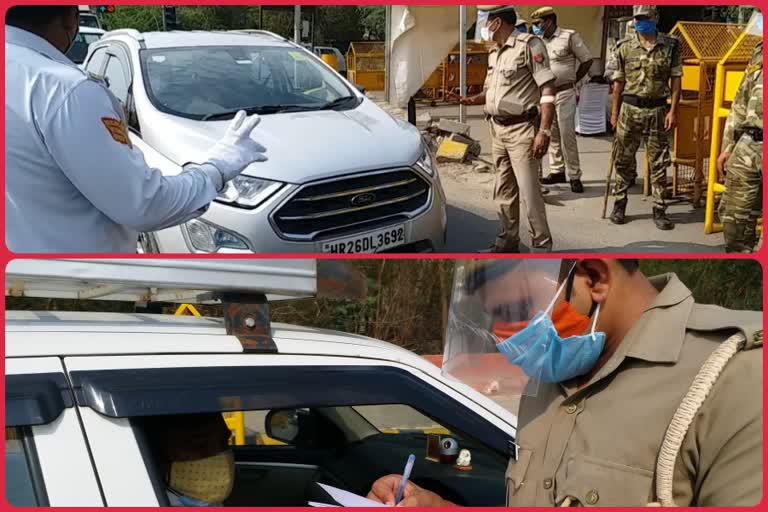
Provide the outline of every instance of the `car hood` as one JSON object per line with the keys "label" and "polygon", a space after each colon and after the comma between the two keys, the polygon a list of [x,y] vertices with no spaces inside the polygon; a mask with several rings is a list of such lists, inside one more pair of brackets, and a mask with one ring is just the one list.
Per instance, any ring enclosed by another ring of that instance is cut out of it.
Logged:
{"label": "car hood", "polygon": [[[366,98],[356,109],[343,111],[319,111],[263,115],[260,123],[252,133],[253,138],[267,148],[267,161],[253,164],[244,171],[246,175],[296,184],[342,174],[412,165],[421,156],[422,146],[420,134],[412,125],[396,119]],[[202,122],[159,113],[148,126],[142,126],[142,135],[145,142],[178,165],[205,160],[208,149],[224,135],[231,120]]]}

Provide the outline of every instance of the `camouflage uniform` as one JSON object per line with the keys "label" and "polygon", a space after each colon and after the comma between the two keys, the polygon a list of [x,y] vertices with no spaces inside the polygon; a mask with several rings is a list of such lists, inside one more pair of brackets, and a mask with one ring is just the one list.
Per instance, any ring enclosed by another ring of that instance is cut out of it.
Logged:
{"label": "camouflage uniform", "polygon": [[[667,112],[666,99],[670,97],[670,79],[683,76],[679,40],[663,33],[657,33],[657,40],[651,49],[646,49],[635,34],[622,39],[616,46],[616,68],[612,80],[625,82],[622,105],[620,110],[616,136],[616,153],[615,160],[616,184],[615,188],[616,206],[626,205],[628,191],[637,175],[636,168],[636,153],[642,141],[645,145],[651,168],[651,179],[654,204],[654,219],[658,213],[662,217],[666,207],[664,197],[666,186],[666,172],[671,163],[670,149],[671,135],[665,131],[664,125]],[[631,97],[645,101],[656,101],[663,104],[657,106],[636,106],[628,103]]]}
{"label": "camouflage uniform", "polygon": [[[762,41],[755,48],[750,62],[732,105],[726,124],[723,139],[722,152],[732,153],[726,165],[726,190],[722,198],[719,210],[720,218],[723,223],[726,252],[752,252],[757,242],[756,228],[757,220],[762,214],[762,163],[763,147],[762,143],[763,111]],[[759,138],[754,132],[759,130]]]}

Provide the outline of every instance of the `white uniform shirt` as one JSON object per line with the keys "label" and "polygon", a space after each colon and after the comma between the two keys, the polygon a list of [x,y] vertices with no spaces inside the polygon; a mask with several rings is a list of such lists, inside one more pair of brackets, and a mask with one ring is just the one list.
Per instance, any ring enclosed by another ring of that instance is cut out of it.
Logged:
{"label": "white uniform shirt", "polygon": [[202,214],[216,195],[222,184],[220,172],[210,164],[190,165],[178,176],[164,177],[160,171],[148,167],[141,152],[128,139],[123,110],[118,100],[99,82],[92,79],[45,39],[19,28],[6,26],[6,95],[5,104],[6,126],[6,244],[11,251],[22,253],[87,253],[136,253],[138,233],[158,230],[185,222]]}

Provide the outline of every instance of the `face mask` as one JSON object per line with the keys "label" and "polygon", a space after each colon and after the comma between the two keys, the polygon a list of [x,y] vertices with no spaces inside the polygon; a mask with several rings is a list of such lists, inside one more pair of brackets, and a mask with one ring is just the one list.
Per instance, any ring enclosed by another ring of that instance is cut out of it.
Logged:
{"label": "face mask", "polygon": [[[552,301],[545,311],[540,311],[523,329],[497,345],[498,350],[502,353],[510,364],[521,367],[529,377],[550,383],[562,382],[587,373],[593,368],[603,350],[605,341],[605,333],[594,331],[599,314],[599,305],[597,305],[592,323],[591,333],[586,335],[568,335],[564,338],[557,330],[549,313],[553,308],[555,302],[572,276],[573,270],[560,288]],[[574,319],[569,323],[570,329],[574,330],[585,324],[578,317],[590,318],[579,314],[566,301],[561,317]]]}
{"label": "face mask", "polygon": [[635,31],[640,34],[645,35],[652,34],[656,32],[656,22],[652,20],[648,19],[642,20],[635,20],[634,27],[635,25]]}
{"label": "face mask", "polygon": [[209,504],[222,503],[230,494],[233,488],[235,471],[233,453],[230,449],[214,456],[192,461],[174,461],[171,465],[169,483],[170,488],[187,497]]}
{"label": "face mask", "polygon": [[[552,322],[556,330],[560,337],[564,337],[576,336],[584,333],[589,326],[591,319],[587,316],[576,312],[568,302],[563,302],[553,309],[551,317]],[[493,330],[494,333],[501,342],[525,329],[532,321],[512,322],[503,322],[499,321],[494,323]]]}

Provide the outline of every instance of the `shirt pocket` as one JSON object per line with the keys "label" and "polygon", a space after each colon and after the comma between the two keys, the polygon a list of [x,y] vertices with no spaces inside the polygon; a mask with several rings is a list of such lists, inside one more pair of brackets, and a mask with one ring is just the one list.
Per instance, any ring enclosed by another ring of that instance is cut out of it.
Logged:
{"label": "shirt pocket", "polygon": [[558,481],[557,494],[557,503],[561,503],[566,497],[574,498],[581,506],[618,506],[633,507],[646,506],[651,500],[653,488],[654,473],[646,469],[619,464],[614,462],[584,455],[576,455],[568,461],[565,482]]}
{"label": "shirt pocket", "polygon": [[570,53],[569,49],[564,47],[565,48],[554,48],[551,53],[550,58],[554,61],[561,61],[565,60],[569,57]]}
{"label": "shirt pocket", "polygon": [[524,448],[520,446],[518,449],[518,456],[517,460],[510,460],[505,475],[508,498],[516,495],[525,482],[526,475],[534,452],[530,449]]}
{"label": "shirt pocket", "polygon": [[653,58],[651,66],[654,75],[653,79],[657,82],[663,82],[666,86],[666,83],[669,79],[671,74],[671,49],[665,48],[657,53]]}

